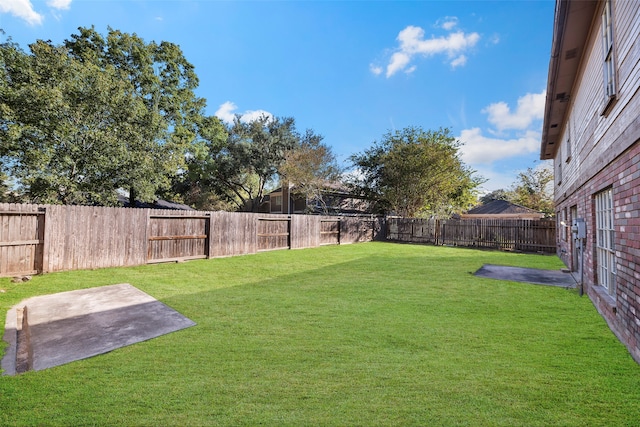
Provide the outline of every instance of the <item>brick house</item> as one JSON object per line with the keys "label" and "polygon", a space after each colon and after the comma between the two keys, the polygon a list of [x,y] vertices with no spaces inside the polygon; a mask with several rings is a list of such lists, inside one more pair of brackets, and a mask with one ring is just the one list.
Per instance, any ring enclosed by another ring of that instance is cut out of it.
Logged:
{"label": "brick house", "polygon": [[557,0],[540,158],[554,160],[554,197],[556,206],[558,255],[581,281],[582,287],[618,338],[624,343],[636,361],[640,360],[640,0],[607,0],[603,1]]}

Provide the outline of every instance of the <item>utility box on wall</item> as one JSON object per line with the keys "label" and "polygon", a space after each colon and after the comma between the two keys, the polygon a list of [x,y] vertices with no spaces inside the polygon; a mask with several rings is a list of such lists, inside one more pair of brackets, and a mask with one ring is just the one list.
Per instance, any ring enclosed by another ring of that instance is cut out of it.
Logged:
{"label": "utility box on wall", "polygon": [[573,221],[572,230],[574,240],[577,239],[585,239],[586,237],[586,223],[583,218],[578,218]]}

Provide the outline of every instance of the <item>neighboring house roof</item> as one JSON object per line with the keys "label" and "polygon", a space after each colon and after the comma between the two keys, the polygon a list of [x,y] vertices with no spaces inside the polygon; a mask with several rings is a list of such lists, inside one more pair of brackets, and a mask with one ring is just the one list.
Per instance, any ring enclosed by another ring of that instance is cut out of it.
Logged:
{"label": "neighboring house roof", "polygon": [[[330,182],[326,182],[321,190],[322,194],[337,196],[352,198],[357,199],[365,199],[365,197],[360,195],[353,194],[344,184],[340,183]],[[282,187],[278,187],[265,195],[265,200],[267,200],[271,194],[275,194],[282,193]],[[289,188],[290,195],[293,197],[297,194],[298,187],[292,184]]]}
{"label": "neighboring house roof", "polygon": [[461,216],[462,218],[469,217],[489,217],[504,218],[508,217],[521,218],[542,218],[544,214],[529,208],[525,207],[503,200],[494,200],[490,202],[472,209]]}
{"label": "neighboring house roof", "polygon": [[570,100],[585,48],[598,1],[581,1],[557,0],[556,7],[551,57],[550,61],[544,118],[540,154],[540,160],[553,159],[560,143],[559,139],[562,134],[564,123]]}
{"label": "neighboring house roof", "polygon": [[[290,208],[290,213],[306,211],[309,213],[325,213],[356,214],[371,213],[371,205],[364,197],[355,195],[349,192],[345,186],[339,183],[326,182],[321,192],[326,206],[313,200],[307,200],[304,195],[297,192],[297,187],[293,185],[289,187],[289,198],[293,201],[302,201],[305,205],[305,209],[297,204]],[[264,196],[263,201],[270,202],[271,197],[282,194],[284,188],[278,187]],[[267,209],[271,209],[268,205]]]}

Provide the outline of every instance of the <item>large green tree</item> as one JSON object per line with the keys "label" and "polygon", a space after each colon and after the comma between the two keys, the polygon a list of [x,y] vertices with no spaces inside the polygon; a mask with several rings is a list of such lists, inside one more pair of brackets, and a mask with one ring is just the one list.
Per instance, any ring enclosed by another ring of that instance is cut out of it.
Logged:
{"label": "large green tree", "polygon": [[281,185],[292,185],[296,193],[303,196],[309,201],[317,202],[327,214],[326,193],[340,179],[341,169],[330,147],[323,142],[323,137],[309,128],[304,135],[300,136],[296,145],[285,153],[285,160],[279,168],[279,173]]}
{"label": "large green tree", "polygon": [[118,188],[130,190],[131,196],[146,201],[153,200],[158,192],[169,187],[171,177],[184,167],[185,153],[196,138],[197,126],[205,101],[193,95],[197,80],[193,67],[187,62],[178,46],[170,43],[146,43],[137,36],[110,30],[106,38],[93,29],[82,28],[63,45],[57,47],[50,42],[38,41],[30,46],[30,52],[26,53],[10,41],[1,45],[0,67],[2,90],[0,126],[1,155],[4,166],[33,201],[72,204],[115,204]]}
{"label": "large green tree", "polygon": [[486,204],[496,200],[512,201],[513,197],[513,193],[504,189],[497,189],[482,196],[479,200],[482,204]]}
{"label": "large green tree", "polygon": [[0,203],[13,203],[21,201],[19,199],[12,190],[12,186],[9,180],[7,175],[0,169]]}
{"label": "large green tree", "polygon": [[545,163],[537,167],[530,167],[525,171],[518,174],[516,181],[513,185],[511,191],[511,201],[515,203],[544,213],[548,218],[554,215],[553,188],[553,181],[554,177],[552,167],[550,163]]}
{"label": "large green tree", "polygon": [[295,129],[295,122],[293,118],[276,118],[264,115],[254,120],[246,122],[237,117],[227,129],[227,138],[222,142],[220,131],[201,135],[205,143],[205,147],[189,160],[188,180],[192,185],[196,183],[201,188],[217,194],[240,210],[257,211],[264,198],[265,187],[276,180],[278,170],[285,160],[286,153],[295,146],[298,136]]}
{"label": "large green tree", "polygon": [[355,191],[378,203],[378,210],[407,217],[422,216],[446,216],[466,209],[473,204],[475,191],[482,180],[474,175],[474,171],[464,164],[459,157],[460,144],[451,134],[449,129],[432,130],[426,131],[419,127],[406,127],[408,128],[385,134],[382,140],[364,152],[350,157],[357,170],[353,184]]}
{"label": "large green tree", "polygon": [[226,148],[229,135],[227,127],[216,116],[202,116],[198,121],[198,139],[190,148],[186,156],[187,160],[186,168],[179,174],[174,177],[172,191],[181,201],[200,210],[235,210],[242,205],[238,198],[226,192],[226,187],[217,177],[232,173],[230,166],[231,159]]}

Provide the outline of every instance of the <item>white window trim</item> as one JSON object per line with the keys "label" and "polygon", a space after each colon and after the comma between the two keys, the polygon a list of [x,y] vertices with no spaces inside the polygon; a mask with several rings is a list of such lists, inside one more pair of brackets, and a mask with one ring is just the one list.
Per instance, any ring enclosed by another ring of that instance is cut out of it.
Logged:
{"label": "white window trim", "polygon": [[616,294],[616,282],[617,272],[615,250],[615,236],[614,215],[613,192],[611,188],[595,194],[596,235],[596,244],[597,284],[605,289],[609,295],[615,298]]}
{"label": "white window trim", "polygon": [[563,164],[561,160],[557,163],[557,184],[560,185],[562,184],[563,177],[562,170],[562,166]]}
{"label": "white window trim", "polygon": [[566,149],[566,158],[565,163],[569,163],[572,157],[572,147],[571,142],[572,144],[571,137],[571,122],[570,119],[567,123],[567,130]]}
{"label": "white window trim", "polygon": [[604,115],[617,97],[617,86],[615,60],[615,48],[613,18],[613,9],[612,0],[605,1],[602,16],[602,35],[603,57],[603,84],[605,100],[605,105],[603,113]]}

